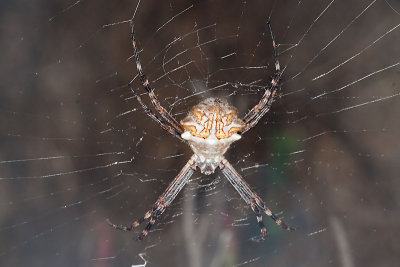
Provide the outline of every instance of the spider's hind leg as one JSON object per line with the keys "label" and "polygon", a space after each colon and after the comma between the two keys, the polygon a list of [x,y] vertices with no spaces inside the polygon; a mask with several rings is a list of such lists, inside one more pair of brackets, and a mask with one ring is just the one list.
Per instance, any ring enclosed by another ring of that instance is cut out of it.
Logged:
{"label": "spider's hind leg", "polygon": [[251,200],[250,203],[250,205],[252,209],[256,214],[257,218],[257,221],[259,225],[263,238],[267,236],[267,231],[265,225],[264,226],[262,215],[254,200]]}
{"label": "spider's hind leg", "polygon": [[163,197],[160,197],[156,202],[153,207],[152,211],[147,212],[145,216],[145,218],[147,214],[148,216],[146,219],[150,217],[150,221],[147,224],[145,228],[142,232],[138,237],[137,239],[139,240],[143,240],[148,234],[148,233],[153,225],[155,224],[156,219],[160,217],[165,210],[167,206],[166,202],[164,201]]}
{"label": "spider's hind leg", "polygon": [[287,224],[282,221],[279,217],[272,213],[270,209],[269,208],[265,206],[265,204],[261,198],[257,195],[255,193],[255,197],[254,199],[258,207],[265,212],[265,214],[275,221],[275,223],[281,227],[282,229],[290,231],[295,231],[296,229],[287,225]]}
{"label": "spider's hind leg", "polygon": [[143,217],[135,221],[129,226],[119,226],[112,223],[107,219],[107,223],[113,228],[125,231],[130,231],[138,226],[147,219],[151,218],[142,232],[138,237],[138,241],[144,239],[148,234],[150,230],[155,223],[158,218],[163,214],[167,207],[168,207],[191,177],[197,167],[196,159],[195,155],[193,155],[163,193],[154,204],[152,209],[146,213]]}
{"label": "spider's hind leg", "polygon": [[151,211],[147,211],[144,216],[133,222],[132,222],[130,226],[118,225],[114,224],[108,219],[106,219],[107,224],[108,224],[112,227],[119,230],[126,231],[131,231],[132,229],[137,227],[143,222],[151,216]]}
{"label": "spider's hind leg", "polygon": [[234,187],[237,191],[241,197],[252,209],[256,213],[259,226],[261,228],[261,232],[264,237],[266,236],[267,232],[262,219],[261,212],[265,212],[268,216],[274,220],[277,225],[286,230],[293,231],[296,229],[291,227],[290,227],[284,223],[284,222],[271,212],[271,210],[267,207],[264,202],[250,187],[247,183],[242,177],[233,167],[226,159],[223,159],[220,164],[222,172],[228,180]]}
{"label": "spider's hind leg", "polygon": [[161,215],[165,210],[167,206],[165,202],[161,196],[156,202],[153,207],[153,209],[146,212],[145,215],[137,220],[133,221],[130,226],[119,225],[113,224],[108,218],[106,221],[110,226],[116,229],[124,231],[132,231],[132,229],[137,227],[146,220],[150,218],[150,219],[145,228],[142,232],[138,237],[138,240],[143,240],[144,237],[148,235],[148,233],[153,225],[154,225],[157,218],[161,216]]}

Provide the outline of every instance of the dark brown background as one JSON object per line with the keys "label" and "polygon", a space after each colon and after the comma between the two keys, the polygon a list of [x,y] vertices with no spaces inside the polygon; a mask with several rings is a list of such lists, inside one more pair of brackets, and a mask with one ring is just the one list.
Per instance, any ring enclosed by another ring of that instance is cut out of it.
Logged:
{"label": "dark brown background", "polygon": [[[356,18],[371,1],[335,1],[320,19],[316,19],[331,1],[276,1],[143,1],[134,17],[143,66],[162,102],[180,120],[189,107],[206,96],[224,96],[243,114],[259,100],[273,70],[271,63],[271,44],[267,32],[266,23],[269,13],[279,47],[281,65],[286,66],[281,96],[264,119],[227,153],[227,157],[272,209],[298,230],[292,234],[282,231],[270,219],[264,218],[270,235],[266,241],[258,242],[259,231],[255,217],[219,172],[208,177],[196,174],[144,242],[132,240],[138,233],[123,233],[107,227],[105,219],[127,224],[147,211],[191,155],[190,149],[164,132],[141,111],[125,86],[136,74],[130,44],[129,24],[125,22],[132,16],[137,3],[133,1],[52,1],[20,1],[1,2],[1,57],[0,246],[0,266],[128,266],[144,263],[138,254],[143,253],[150,266],[232,266],[245,263],[250,266],[397,266],[399,259],[399,157],[399,97],[379,100],[399,93],[399,65],[362,80],[357,80],[400,61],[399,30],[395,29],[375,44],[372,43],[400,22],[400,15],[388,5],[400,11],[398,1],[377,1],[357,19]],[[370,46],[367,50],[335,71],[316,81],[311,80]],[[344,29],[337,39],[319,54],[320,50]],[[336,91],[313,100],[316,95]],[[192,4],[185,14],[175,16]],[[136,78],[133,85],[142,90]],[[254,66],[269,66],[261,69],[248,68]],[[236,53],[229,58],[220,58],[231,53]],[[181,35],[185,37],[168,45]],[[301,40],[297,48],[291,47]]]}

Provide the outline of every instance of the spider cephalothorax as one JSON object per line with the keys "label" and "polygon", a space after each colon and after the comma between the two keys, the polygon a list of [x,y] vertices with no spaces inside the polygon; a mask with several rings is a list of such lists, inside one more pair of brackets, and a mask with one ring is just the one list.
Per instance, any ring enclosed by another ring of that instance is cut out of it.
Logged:
{"label": "spider cephalothorax", "polygon": [[143,86],[148,93],[154,108],[158,111],[159,115],[150,110],[129,83],[129,87],[147,115],[157,122],[162,128],[177,138],[189,144],[194,153],[189,160],[148,212],[129,226],[120,226],[107,222],[113,227],[121,230],[130,231],[148,218],[150,220],[138,238],[143,240],[155,222],[172,202],[198,167],[203,174],[212,174],[218,166],[224,175],[237,191],[241,197],[251,208],[256,215],[263,237],[268,235],[262,219],[262,211],[284,229],[289,230],[294,230],[272,213],[259,196],[255,193],[234,168],[223,156],[231,144],[241,138],[238,132],[243,134],[256,125],[265,113],[269,111],[280,85],[281,74],[276,45],[269,21],[267,24],[272,41],[275,72],[269,86],[265,88],[265,93],[259,102],[241,120],[237,116],[237,110],[222,99],[216,98],[208,98],[191,108],[186,117],[179,124],[175,119],[159,102],[141,66],[135,39],[133,22],[131,22],[131,28],[133,51],[139,76]]}
{"label": "spider cephalothorax", "polygon": [[239,140],[241,137],[237,132],[244,128],[244,122],[237,117],[237,110],[228,104],[225,100],[217,98],[207,98],[191,109],[186,117],[180,123],[186,131],[180,136],[188,142],[196,156],[198,166],[202,173],[207,174],[213,173],[223,158],[224,153],[227,151],[232,142]]}

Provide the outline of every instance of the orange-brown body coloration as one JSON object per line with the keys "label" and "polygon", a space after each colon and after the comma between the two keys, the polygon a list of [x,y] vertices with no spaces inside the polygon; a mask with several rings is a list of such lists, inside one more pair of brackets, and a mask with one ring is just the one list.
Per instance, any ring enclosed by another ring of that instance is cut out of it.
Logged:
{"label": "orange-brown body coloration", "polygon": [[218,139],[222,139],[230,137],[233,134],[244,128],[244,124],[241,120],[237,118],[237,110],[225,101],[217,98],[208,98],[192,108],[186,118],[181,121],[181,124],[185,130],[190,131],[191,135],[194,136],[206,139],[213,134]]}

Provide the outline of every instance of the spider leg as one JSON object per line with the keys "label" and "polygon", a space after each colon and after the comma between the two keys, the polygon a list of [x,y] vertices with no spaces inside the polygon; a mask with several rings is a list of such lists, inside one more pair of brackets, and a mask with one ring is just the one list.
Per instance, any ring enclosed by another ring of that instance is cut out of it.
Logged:
{"label": "spider leg", "polygon": [[165,210],[167,206],[166,202],[164,201],[163,197],[159,197],[159,198],[154,205],[152,210],[150,219],[145,228],[142,232],[138,237],[138,240],[143,240],[143,238],[147,236],[151,228],[155,223],[156,219],[158,219],[162,214]]}
{"label": "spider leg", "polygon": [[254,198],[256,202],[258,207],[264,211],[266,215],[270,217],[271,219],[275,221],[275,223],[281,227],[282,229],[290,231],[295,231],[296,229],[287,225],[287,224],[282,221],[279,217],[272,213],[270,209],[269,208],[265,206],[265,204],[259,196],[255,194]]}
{"label": "spider leg", "polygon": [[266,89],[264,94],[260,100],[258,104],[257,104],[245,115],[243,119],[245,126],[241,132],[242,134],[246,132],[257,124],[262,117],[269,111],[273,102],[277,92],[280,87],[280,83],[281,75],[280,66],[278,58],[277,48],[274,36],[272,30],[271,25],[269,20],[267,23],[271,39],[272,39],[273,51],[273,55],[275,67],[275,72],[271,79],[270,86]]}
{"label": "spider leg", "polygon": [[171,126],[167,124],[160,118],[152,111],[151,111],[143,101],[141,98],[134,89],[133,89],[131,84],[128,84],[129,89],[130,89],[143,109],[147,115],[155,121],[165,130],[177,138],[184,142],[184,141],[181,137],[181,133]]}
{"label": "spider leg", "polygon": [[261,232],[265,237],[267,232],[264,225],[262,220],[261,211],[265,212],[270,218],[274,220],[277,225],[286,230],[292,231],[296,228],[289,227],[280,219],[274,214],[271,211],[265,204],[261,198],[252,190],[248,184],[226,159],[223,159],[220,164],[222,172],[228,180],[234,187],[240,195],[243,200],[248,203],[257,216],[257,220],[261,229]]}
{"label": "spider leg", "polygon": [[267,236],[267,231],[265,226],[263,222],[263,219],[261,213],[256,204],[255,201],[251,200],[250,203],[250,205],[252,209],[256,214],[257,218],[257,222],[258,222],[261,232],[262,236],[265,237]]}
{"label": "spider leg", "polygon": [[144,216],[139,219],[132,222],[130,226],[118,225],[114,224],[108,219],[106,219],[106,222],[112,227],[119,230],[126,231],[130,231],[134,228],[138,227],[140,224],[151,216],[151,211],[147,211]]}
{"label": "spider leg", "polygon": [[112,227],[116,229],[126,231],[130,231],[140,225],[141,223],[150,218],[150,219],[145,228],[138,237],[138,240],[142,240],[146,237],[158,218],[159,218],[176,197],[192,175],[197,167],[195,159],[195,155],[194,154],[184,166],[180,172],[169,185],[162,195],[158,199],[153,206],[152,210],[146,212],[144,216],[139,219],[135,221],[129,226],[116,225],[112,223],[107,218],[107,223]]}
{"label": "spider leg", "polygon": [[155,94],[153,89],[150,85],[147,77],[142,68],[138,51],[136,43],[134,29],[134,25],[133,21],[130,22],[131,32],[131,36],[133,51],[133,55],[135,59],[138,73],[143,86],[148,93],[151,100],[152,104],[164,120],[166,120],[180,135],[184,132],[182,127],[160,103]]}

